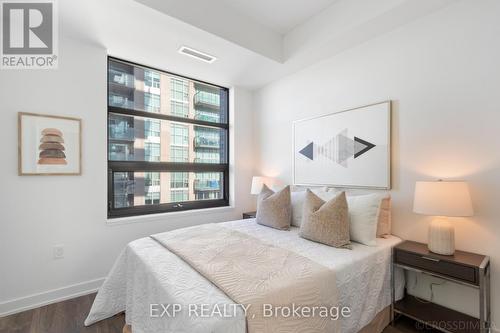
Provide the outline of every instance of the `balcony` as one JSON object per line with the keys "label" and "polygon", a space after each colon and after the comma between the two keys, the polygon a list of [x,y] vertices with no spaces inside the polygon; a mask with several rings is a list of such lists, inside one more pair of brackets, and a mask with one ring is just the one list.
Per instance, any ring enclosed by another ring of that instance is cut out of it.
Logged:
{"label": "balcony", "polygon": [[109,70],[108,79],[110,83],[112,83],[129,88],[134,88],[135,86],[135,78],[133,74],[122,72],[112,68]]}
{"label": "balcony", "polygon": [[109,160],[116,161],[135,161],[135,157],[134,154],[129,153],[117,152],[119,153],[114,152],[110,152],[109,155]]}
{"label": "balcony", "polygon": [[221,187],[220,186],[220,180],[194,180],[194,190],[197,191],[220,191]]}
{"label": "balcony", "polygon": [[134,101],[127,98],[123,96],[110,94],[109,99],[109,105],[112,106],[117,107],[130,109],[134,109],[135,107]]}
{"label": "balcony", "polygon": [[195,107],[201,107],[218,112],[220,109],[220,95],[218,94],[202,91],[198,91],[194,96],[193,100]]}
{"label": "balcony", "polygon": [[220,158],[215,159],[201,158],[194,158],[194,163],[207,163],[216,164],[221,163]]}
{"label": "balcony", "polygon": [[115,193],[118,193],[122,195],[127,195],[134,194],[135,182],[136,181],[132,180],[125,178],[126,179],[115,178],[114,181],[114,189]]}
{"label": "balcony", "polygon": [[114,127],[111,124],[109,127],[109,135],[110,139],[115,140],[134,141],[135,137],[134,128],[126,128],[126,129]]}
{"label": "balcony", "polygon": [[196,120],[200,120],[209,122],[213,122],[218,123],[220,120],[220,118],[218,114],[208,115],[210,114],[205,114],[197,112],[194,117]]}
{"label": "balcony", "polygon": [[217,139],[211,139],[203,137],[198,137],[198,136],[194,138],[194,147],[197,148],[206,148],[219,149],[220,147],[220,141]]}

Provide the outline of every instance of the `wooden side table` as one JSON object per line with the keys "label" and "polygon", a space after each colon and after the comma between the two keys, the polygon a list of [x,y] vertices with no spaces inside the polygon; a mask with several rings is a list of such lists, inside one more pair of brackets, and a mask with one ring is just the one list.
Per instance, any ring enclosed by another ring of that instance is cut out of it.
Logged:
{"label": "wooden side table", "polygon": [[[409,241],[404,241],[393,248],[392,291],[391,321],[394,321],[395,314],[403,315],[446,333],[487,333],[491,325],[490,303],[490,261],[488,256],[462,251],[458,251],[449,256],[436,254],[429,251],[426,244]],[[399,267],[403,269],[433,276],[460,284],[473,287],[479,290],[479,319],[459,312],[434,303],[420,301],[405,292],[403,299],[396,301],[395,296],[394,267]]]}
{"label": "wooden side table", "polygon": [[245,219],[255,218],[256,216],[256,211],[252,212],[245,212],[241,215],[243,215],[242,218]]}

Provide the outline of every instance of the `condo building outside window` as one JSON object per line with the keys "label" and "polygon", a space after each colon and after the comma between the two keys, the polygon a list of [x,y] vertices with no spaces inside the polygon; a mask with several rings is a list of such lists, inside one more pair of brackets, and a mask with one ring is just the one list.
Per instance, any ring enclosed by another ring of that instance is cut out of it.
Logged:
{"label": "condo building outside window", "polygon": [[108,61],[108,214],[110,218],[124,216],[223,206],[229,205],[229,156],[228,141],[229,135],[228,116],[229,94],[226,88],[120,60],[110,57]]}

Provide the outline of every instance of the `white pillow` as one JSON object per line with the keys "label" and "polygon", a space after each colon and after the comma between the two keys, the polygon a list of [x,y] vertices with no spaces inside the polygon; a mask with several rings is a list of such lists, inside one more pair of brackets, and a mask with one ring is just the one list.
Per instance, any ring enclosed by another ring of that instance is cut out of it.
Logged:
{"label": "white pillow", "polygon": [[[300,227],[302,219],[303,213],[303,208],[306,196],[306,189],[298,191],[291,191],[292,220],[291,225],[293,226]],[[320,188],[311,188],[310,190],[324,201],[328,201],[337,196],[337,192],[329,192],[325,186]]]}
{"label": "white pillow", "polygon": [[334,191],[327,189],[329,188],[324,187],[324,188],[315,189],[311,189],[311,191],[324,201],[327,202],[334,198],[343,191]]}
{"label": "white pillow", "polygon": [[378,214],[381,201],[387,195],[374,193],[374,194],[352,196],[348,196],[347,199],[349,211],[350,223],[350,240],[370,246],[376,246],[377,229],[378,221]]}
{"label": "white pillow", "polygon": [[349,197],[372,194],[380,195],[380,201],[377,218],[377,237],[385,238],[391,235],[391,196],[389,192],[367,192],[367,190],[359,190],[357,189],[348,191],[345,189],[333,188],[329,188],[329,191],[335,192],[337,194],[343,191],[346,191],[346,196],[349,203]]}
{"label": "white pillow", "polygon": [[300,227],[303,213],[302,214],[303,207],[305,200],[306,195],[306,191],[296,191],[291,193],[292,218],[291,225],[293,226]]}

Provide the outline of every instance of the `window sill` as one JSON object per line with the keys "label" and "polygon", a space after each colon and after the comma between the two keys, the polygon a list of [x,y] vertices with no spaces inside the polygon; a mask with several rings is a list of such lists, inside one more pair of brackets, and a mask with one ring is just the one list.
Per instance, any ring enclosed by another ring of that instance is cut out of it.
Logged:
{"label": "window sill", "polygon": [[166,218],[179,217],[187,217],[200,215],[213,214],[218,214],[225,213],[234,212],[235,206],[223,206],[225,207],[203,208],[204,209],[187,210],[176,212],[171,212],[154,214],[150,214],[133,216],[113,218],[108,218],[106,222],[107,226],[114,226],[132,223],[149,222],[156,222],[162,220]]}

